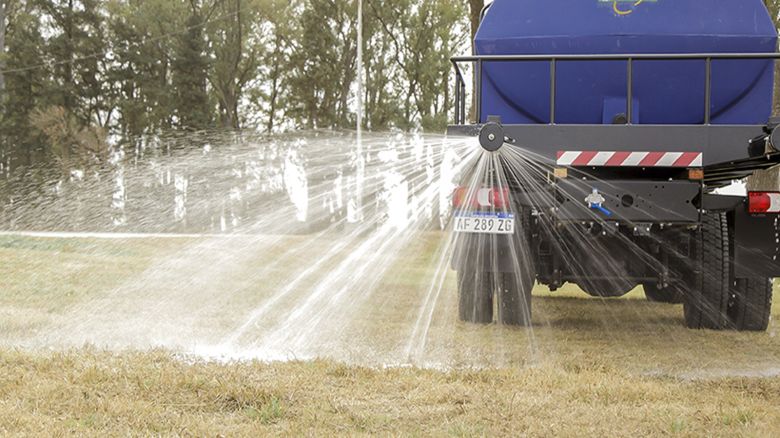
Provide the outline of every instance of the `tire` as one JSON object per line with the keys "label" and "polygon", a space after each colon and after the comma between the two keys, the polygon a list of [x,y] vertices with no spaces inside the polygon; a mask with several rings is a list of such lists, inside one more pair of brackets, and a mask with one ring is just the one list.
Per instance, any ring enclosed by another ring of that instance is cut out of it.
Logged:
{"label": "tire", "polygon": [[498,303],[499,321],[505,325],[531,327],[531,302],[532,290],[534,283],[533,275],[529,273],[524,274],[504,273],[499,275],[501,279],[498,290]]}
{"label": "tire", "polygon": [[659,289],[657,285],[652,283],[644,283],[643,287],[647,300],[653,302],[673,304],[679,304],[684,302],[684,293],[674,286],[668,286],[663,289]]}
{"label": "tire", "polygon": [[623,280],[583,280],[577,283],[578,285],[584,292],[593,297],[610,298],[614,298],[621,297],[627,294],[636,287],[635,283]]}
{"label": "tire", "polygon": [[765,278],[751,278],[749,279],[737,279],[731,298],[728,311],[728,316],[732,327],[739,331],[766,331],[769,323],[771,309],[773,290],[772,280]]}
{"label": "tire", "polygon": [[536,271],[531,246],[533,240],[531,211],[518,208],[522,221],[518,238],[515,242],[517,253],[512,257],[517,259],[514,267],[517,271],[499,274],[499,282],[497,290],[498,310],[498,319],[501,324],[512,326],[529,327],[533,324],[531,319],[532,299],[532,293],[536,276]]}
{"label": "tire", "polygon": [[458,275],[459,319],[464,322],[482,324],[487,324],[492,323],[493,317],[493,274],[489,273],[470,271],[464,272],[459,270]]}
{"label": "tire", "polygon": [[728,224],[725,214],[702,215],[702,224],[694,236],[693,256],[693,269],[687,282],[688,290],[685,295],[684,308],[685,325],[692,329],[704,329],[721,330],[727,327],[728,323],[727,312],[731,293],[729,285],[730,267]]}

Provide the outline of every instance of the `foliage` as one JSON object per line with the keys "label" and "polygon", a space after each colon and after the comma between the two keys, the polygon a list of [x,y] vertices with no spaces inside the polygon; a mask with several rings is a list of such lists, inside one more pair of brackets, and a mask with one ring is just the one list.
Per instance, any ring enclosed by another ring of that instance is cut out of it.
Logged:
{"label": "foliage", "polygon": [[[7,26],[0,48],[0,137],[0,160],[24,165],[56,155],[51,132],[41,129],[42,115],[63,111],[62,117],[78,125],[75,130],[98,128],[107,134],[132,139],[172,130],[255,129],[269,132],[300,128],[352,128],[355,123],[357,64],[357,0],[0,0],[6,6],[0,17]],[[467,6],[444,0],[400,0],[389,3],[364,0],[364,60],[366,127],[377,130],[397,128],[442,130],[451,102],[449,56],[461,50],[469,37]]]}
{"label": "foliage", "polygon": [[84,126],[79,123],[72,112],[61,106],[54,106],[46,109],[37,109],[32,113],[30,118],[32,126],[42,132],[48,140],[53,154],[63,166],[65,173],[70,169],[79,167],[92,161],[101,161],[106,158],[108,150],[105,146],[105,133],[99,126]]}

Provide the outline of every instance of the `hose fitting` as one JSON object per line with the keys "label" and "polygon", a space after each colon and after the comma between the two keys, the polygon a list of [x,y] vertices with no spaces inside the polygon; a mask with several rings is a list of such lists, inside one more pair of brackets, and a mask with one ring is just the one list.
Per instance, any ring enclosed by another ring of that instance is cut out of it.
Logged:
{"label": "hose fitting", "polygon": [[607,217],[612,216],[612,212],[607,209],[603,206],[606,201],[605,197],[599,193],[598,189],[593,188],[592,193],[584,200],[590,209],[599,211]]}

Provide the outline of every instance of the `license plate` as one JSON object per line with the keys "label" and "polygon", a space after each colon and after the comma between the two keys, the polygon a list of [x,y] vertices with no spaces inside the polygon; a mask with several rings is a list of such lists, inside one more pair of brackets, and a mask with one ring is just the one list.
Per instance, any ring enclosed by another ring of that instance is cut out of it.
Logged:
{"label": "license plate", "polygon": [[493,234],[514,234],[515,222],[514,215],[507,213],[463,213],[455,216],[455,232],[462,233]]}

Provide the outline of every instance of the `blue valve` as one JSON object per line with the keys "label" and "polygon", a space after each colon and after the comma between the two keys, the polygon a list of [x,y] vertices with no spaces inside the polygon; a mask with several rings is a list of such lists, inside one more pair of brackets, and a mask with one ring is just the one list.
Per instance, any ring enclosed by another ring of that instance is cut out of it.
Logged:
{"label": "blue valve", "polygon": [[592,205],[591,208],[592,209],[599,211],[608,217],[612,216],[612,212],[611,212],[602,206],[598,205]]}
{"label": "blue valve", "polygon": [[603,207],[604,202],[607,200],[599,193],[598,189],[594,188],[592,192],[585,200],[590,209],[596,210],[602,213],[608,217],[612,216],[612,212]]}

